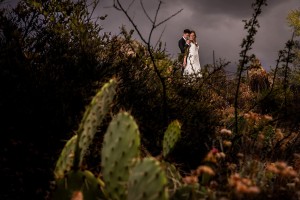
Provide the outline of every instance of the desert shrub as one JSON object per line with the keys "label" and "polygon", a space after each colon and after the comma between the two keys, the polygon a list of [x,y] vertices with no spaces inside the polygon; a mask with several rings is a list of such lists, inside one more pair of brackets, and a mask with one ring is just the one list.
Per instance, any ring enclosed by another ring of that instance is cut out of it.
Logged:
{"label": "desert shrub", "polygon": [[182,123],[182,139],[177,146],[173,154],[174,161],[184,165],[185,170],[193,169],[201,163],[203,158],[209,150],[208,147],[212,145],[212,140],[216,129],[220,124],[220,115],[219,110],[226,106],[226,100],[218,94],[218,87],[211,87],[212,82],[205,79],[197,80],[193,82],[187,83],[187,80],[175,79],[172,83],[173,86],[170,90],[169,102],[170,102],[169,112],[172,118],[179,119]]}
{"label": "desert shrub", "polygon": [[[1,78],[2,83],[9,94],[3,96],[6,101],[2,108],[5,115],[16,112],[25,115],[23,123],[24,127],[35,122],[41,126],[43,130],[50,130],[55,127],[60,127],[59,130],[66,130],[71,128],[78,122],[76,116],[78,117],[85,104],[98,86],[98,82],[103,76],[106,70],[98,67],[99,59],[97,52],[101,51],[101,45],[102,41],[99,35],[100,27],[94,23],[88,20],[88,13],[86,5],[82,2],[73,3],[67,1],[58,7],[55,2],[33,3],[22,0],[14,10],[1,16],[1,29],[3,33],[1,36],[1,62],[2,72],[12,75]],[[28,107],[23,109],[17,108],[16,111],[11,111],[14,103]],[[70,13],[68,11],[73,9],[81,12]],[[21,84],[13,79],[25,80]],[[84,19],[81,21],[75,21],[76,17]],[[71,26],[72,23],[78,23],[77,27]],[[24,100],[18,99],[17,96],[21,96]],[[8,117],[8,122],[13,122]],[[28,95],[20,95],[25,92]],[[80,32],[78,27],[81,27]]]}
{"label": "desert shrub", "polygon": [[103,39],[99,36],[100,28],[96,23],[89,20],[88,8],[84,1],[75,2],[69,1],[60,2],[52,1],[37,2],[27,1],[20,1],[15,9],[1,9],[0,16],[0,87],[3,92],[0,99],[0,112],[5,117],[1,144],[6,151],[1,151],[1,155],[7,159],[1,161],[1,166],[5,171],[5,178],[8,182],[3,198],[8,198],[4,195],[10,195],[11,199],[26,195],[42,200],[49,185],[47,180],[51,180],[52,161],[62,147],[62,141],[72,133],[72,129],[76,127],[86,104],[99,86],[108,70],[99,65],[99,58],[98,53],[102,48]]}
{"label": "desert shrub", "polygon": [[[224,63],[220,62],[220,66],[206,65],[203,70],[203,79],[193,79],[180,76],[178,60],[172,61],[162,48],[150,49],[154,60],[152,60],[146,47],[131,38],[133,32],[122,28],[119,36],[101,35],[101,27],[91,17],[86,1],[20,1],[17,7],[12,10],[0,9],[0,88],[2,92],[0,100],[0,112],[4,116],[2,133],[1,167],[6,183],[1,198],[36,197],[41,200],[46,194],[52,174],[53,164],[63,144],[62,140],[69,137],[77,127],[84,107],[102,83],[113,76],[117,77],[119,87],[111,111],[111,116],[122,110],[128,110],[135,118],[142,134],[142,145],[149,151],[144,154],[160,155],[162,137],[167,125],[174,119],[178,119],[182,124],[182,139],[167,160],[178,164],[184,173],[197,169],[184,179],[187,184],[198,183],[204,179],[203,172],[209,173],[215,177],[191,189],[205,198],[215,196],[236,199],[245,197],[254,198],[293,196],[299,189],[299,176],[293,172],[292,165],[299,170],[299,102],[299,70],[295,61],[295,68],[284,77],[284,73],[288,66],[280,68],[271,88],[267,84],[266,74],[261,70],[258,77],[256,73],[249,82],[242,77],[239,85],[238,122],[239,135],[226,131],[222,133],[221,128],[234,129],[234,108],[236,80],[229,79],[223,68]],[[92,150],[87,151],[91,155],[85,162],[93,172],[99,172],[99,151],[102,145],[102,136],[111,117],[107,115],[98,131]],[[159,74],[164,78],[160,79],[154,69],[153,61],[157,67]],[[166,97],[163,93],[162,81],[166,86]],[[289,162],[277,162],[278,158]],[[202,166],[207,165],[210,169]]]}
{"label": "desert shrub", "polygon": [[279,129],[274,130],[272,126],[266,126],[272,118],[268,116],[255,113],[247,113],[245,116],[245,130],[240,129],[243,133],[241,140],[242,142],[237,151],[233,151],[236,144],[232,138],[234,138],[234,132],[224,128],[215,132],[216,145],[208,153],[204,158],[202,163],[183,178],[185,184],[195,188],[197,194],[202,198],[207,198],[212,197],[216,199],[224,198],[233,199],[264,199],[268,198],[275,199],[280,199],[285,198],[292,199],[296,197],[299,190],[299,175],[298,171],[299,165],[299,155],[294,153],[289,162],[284,162],[287,158],[274,151],[275,157],[268,155],[266,158],[266,149],[270,150],[275,147],[278,142],[285,140],[285,144],[280,147],[281,151],[286,151],[288,146],[290,146],[289,142],[296,138],[296,134],[287,137],[283,130]]}

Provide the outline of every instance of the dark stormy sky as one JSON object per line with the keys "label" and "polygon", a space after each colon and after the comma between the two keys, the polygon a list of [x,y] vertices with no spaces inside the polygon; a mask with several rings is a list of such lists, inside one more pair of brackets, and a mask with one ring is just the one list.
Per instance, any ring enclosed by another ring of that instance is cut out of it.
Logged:
{"label": "dark stormy sky", "polygon": [[[214,50],[216,58],[221,58],[232,62],[231,67],[232,71],[235,71],[234,67],[238,61],[240,46],[242,39],[247,33],[243,28],[244,24],[242,20],[251,18],[252,12],[251,5],[253,0],[163,0],[158,21],[164,19],[182,8],[183,11],[159,28],[155,33],[153,37],[153,43],[154,45],[165,26],[165,30],[162,37],[162,41],[166,43],[166,47],[167,51],[172,57],[176,57],[179,52],[178,41],[182,35],[182,31],[186,28],[196,30],[198,43],[200,44],[200,55],[201,65],[205,64],[212,63]],[[259,19],[261,27],[256,37],[252,52],[256,54],[261,61],[264,67],[268,69],[270,66],[274,66],[278,55],[278,51],[284,47],[285,43],[292,35],[291,31],[286,22],[286,17],[289,11],[293,9],[300,8],[300,0],[268,0],[268,7],[263,7],[263,12]],[[104,29],[103,31],[115,34],[119,33],[119,28],[124,24],[128,30],[133,28],[127,19],[124,14],[112,8],[112,0],[101,0],[96,12],[99,15],[107,14],[108,16],[105,21],[100,22]],[[145,37],[148,35],[151,23],[147,19],[143,12],[140,4],[140,0],[136,0],[128,12]],[[158,0],[143,0],[146,9],[150,16],[154,16],[158,4]],[[121,0],[125,8],[132,0]],[[137,35],[133,36],[138,39]]]}
{"label": "dark stormy sky", "polygon": [[[184,29],[188,28],[196,31],[198,43],[200,44],[200,58],[202,66],[213,62],[213,51],[215,51],[215,57],[225,59],[232,62],[230,71],[234,71],[239,58],[240,46],[242,39],[248,33],[243,29],[244,25],[242,20],[251,18],[252,12],[251,5],[254,0],[164,0],[158,16],[158,21],[165,19],[179,10],[184,9],[180,13],[156,30],[153,35],[152,44],[156,43],[164,27],[165,29],[161,40],[166,44],[166,50],[174,59],[179,52],[178,43]],[[286,22],[286,16],[290,10],[300,8],[300,0],[268,0],[268,6],[263,8],[263,12],[259,19],[261,27],[256,35],[252,53],[256,54],[266,69],[275,64],[279,50],[283,48],[287,40],[291,38],[292,33]],[[99,16],[108,15],[105,21],[99,21],[103,28],[103,32],[110,32],[113,34],[119,34],[121,25],[125,25],[128,30],[133,28],[124,14],[112,7],[113,0],[101,0],[94,14]],[[148,36],[151,24],[143,12],[140,4],[140,0],[135,0],[134,3],[128,11],[133,20],[141,31],[144,36]],[[159,0],[143,0],[146,9],[150,16],[154,16]],[[4,5],[9,4],[15,5],[18,0],[5,0]],[[120,0],[126,8],[133,0]],[[134,33],[134,37],[139,40],[138,36]]]}

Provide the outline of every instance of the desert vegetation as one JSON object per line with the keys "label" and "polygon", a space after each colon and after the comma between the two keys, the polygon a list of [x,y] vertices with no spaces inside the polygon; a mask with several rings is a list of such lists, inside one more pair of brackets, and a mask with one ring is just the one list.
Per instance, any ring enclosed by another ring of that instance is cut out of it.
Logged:
{"label": "desert vegetation", "polygon": [[234,78],[228,76],[225,69],[229,62],[221,59],[203,67],[203,77],[198,79],[182,77],[178,61],[170,58],[166,53],[162,41],[153,48],[151,39],[153,30],[176,15],[179,11],[161,21],[148,17],[154,26],[147,37],[138,32],[141,40],[132,39],[133,32],[140,31],[118,0],[114,0],[114,6],[132,23],[134,31],[121,27],[119,35],[105,35],[98,20],[105,20],[106,16],[93,17],[93,12],[99,1],[20,1],[14,8],[0,8],[0,15],[0,110],[2,117],[0,164],[1,177],[5,184],[0,191],[0,199],[119,199],[299,199],[300,185],[300,126],[300,47],[299,43],[300,29],[300,9],[292,10],[287,17],[287,22],[293,30],[291,38],[278,52],[277,64],[267,72],[255,56],[249,54],[259,27],[259,16],[267,4],[266,0],[257,0],[252,4],[253,16],[245,22],[246,37],[241,43],[240,61]]}

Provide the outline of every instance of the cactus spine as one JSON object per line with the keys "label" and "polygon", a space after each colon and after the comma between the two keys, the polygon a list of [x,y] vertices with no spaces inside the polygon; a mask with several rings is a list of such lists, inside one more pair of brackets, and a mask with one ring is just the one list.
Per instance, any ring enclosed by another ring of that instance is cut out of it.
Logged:
{"label": "cactus spine", "polygon": [[174,148],[176,143],[177,143],[181,136],[181,125],[179,121],[178,120],[174,120],[176,121],[171,122],[168,127],[166,131],[165,132],[163,142],[163,156],[166,157],[169,155]]}
{"label": "cactus spine", "polygon": [[[91,172],[87,171],[82,172],[79,169],[86,151],[92,140],[96,132],[97,126],[99,126],[107,113],[115,95],[116,83],[116,79],[112,79],[107,83],[105,84],[92,100],[84,115],[76,135],[71,138],[66,144],[57,162],[55,171],[54,171],[57,187],[54,193],[53,199],[82,199],[88,200],[91,199],[105,199],[99,185],[103,185],[100,179],[95,178]],[[75,170],[70,171],[71,167]]]}
{"label": "cactus spine", "polygon": [[96,132],[97,128],[101,123],[103,119],[109,110],[109,109],[114,97],[117,83],[115,79],[111,79],[108,83],[105,84],[92,100],[83,117],[82,121],[78,130],[78,138],[75,152],[74,167],[77,168],[81,165],[82,161],[87,149],[91,142]]}
{"label": "cactus spine", "polygon": [[[53,199],[83,199],[87,200],[94,199],[104,199],[106,198],[116,200],[126,199],[135,200],[163,200],[168,199],[167,187],[168,183],[165,173],[156,159],[152,158],[139,159],[140,135],[137,124],[131,115],[126,112],[119,113],[110,123],[107,131],[104,136],[103,146],[101,154],[101,161],[102,173],[105,184],[100,180],[96,178],[90,171],[81,171],[80,167],[87,149],[92,141],[97,129],[100,124],[107,113],[115,95],[116,83],[116,79],[112,79],[105,84],[92,100],[84,115],[76,135],[71,138],[66,144],[57,162],[54,173],[56,179],[57,187],[54,193]],[[181,127],[179,122],[175,119],[168,127],[165,133],[163,143],[163,156],[167,157],[174,148],[180,137]],[[177,188],[181,178],[174,165],[165,162],[165,169],[169,177],[177,182],[168,182],[175,191]]]}
{"label": "cactus spine", "polygon": [[56,179],[63,178],[66,171],[70,171],[71,168],[73,163],[74,157],[74,152],[76,144],[77,139],[77,135],[74,135],[66,144],[63,149],[61,154],[56,164],[55,171],[54,169],[54,174]]}
{"label": "cactus spine", "polygon": [[128,199],[133,200],[163,200],[168,199],[168,196],[166,188],[167,182],[164,172],[161,168],[159,162],[153,158],[145,158],[138,162],[131,170],[128,185]]}
{"label": "cactus spine", "polygon": [[105,135],[104,138],[102,153],[101,157],[102,163],[101,162],[102,168],[103,177],[105,184],[105,190],[107,194],[109,199],[126,199],[126,184],[128,180],[129,172],[129,168],[131,167],[133,159],[139,156],[140,138],[140,134],[137,125],[132,116],[125,112],[118,114],[111,122]]}
{"label": "cactus spine", "polygon": [[56,190],[53,196],[53,200],[67,200],[74,199],[95,200],[99,200],[104,199],[104,197],[100,187],[101,182],[96,178],[94,176],[91,172],[87,171],[83,171],[77,170],[79,171],[70,171],[67,175],[66,173],[65,177],[57,181],[57,185]]}

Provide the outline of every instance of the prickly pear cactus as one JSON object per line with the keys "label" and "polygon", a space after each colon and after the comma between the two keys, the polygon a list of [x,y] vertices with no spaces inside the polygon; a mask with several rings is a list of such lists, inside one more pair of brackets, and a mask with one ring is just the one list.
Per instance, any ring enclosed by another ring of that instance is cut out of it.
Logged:
{"label": "prickly pear cactus", "polygon": [[94,200],[98,200],[105,199],[103,194],[100,188],[101,182],[99,179],[95,178],[93,174],[91,172],[87,171],[83,171],[77,170],[79,171],[71,171],[65,175],[65,177],[57,181],[56,189],[55,189],[52,200],[71,200],[75,199]]}
{"label": "prickly pear cactus", "polygon": [[73,164],[75,149],[77,139],[77,135],[74,135],[65,145],[59,158],[56,164],[55,171],[54,169],[54,174],[56,179],[63,178],[66,171],[70,171]]}
{"label": "prickly pear cactus", "polygon": [[168,199],[168,195],[166,187],[167,185],[167,180],[164,172],[160,166],[159,162],[153,158],[145,158],[136,164],[131,170],[129,179],[128,184],[128,199],[133,200],[163,200]]}
{"label": "prickly pear cactus", "polygon": [[174,149],[176,143],[177,143],[181,136],[181,125],[179,121],[178,120],[174,120],[176,121],[171,122],[168,127],[166,131],[165,132],[163,142],[163,156],[166,157],[167,157],[170,152]]}
{"label": "prickly pear cactus", "polygon": [[78,142],[77,147],[75,153],[74,166],[76,167],[81,165],[82,161],[87,149],[91,142],[96,132],[97,128],[101,123],[103,119],[109,110],[111,104],[113,100],[114,96],[116,92],[116,87],[117,83],[115,79],[111,79],[108,83],[105,84],[92,100],[83,117],[82,121],[78,130]]}
{"label": "prickly pear cactus", "polygon": [[126,184],[128,179],[129,173],[129,169],[132,164],[133,159],[139,156],[140,138],[140,134],[136,123],[132,116],[125,112],[118,114],[111,122],[105,135],[101,155],[101,160],[103,178],[105,183],[105,190],[107,195],[109,199],[126,199]]}

